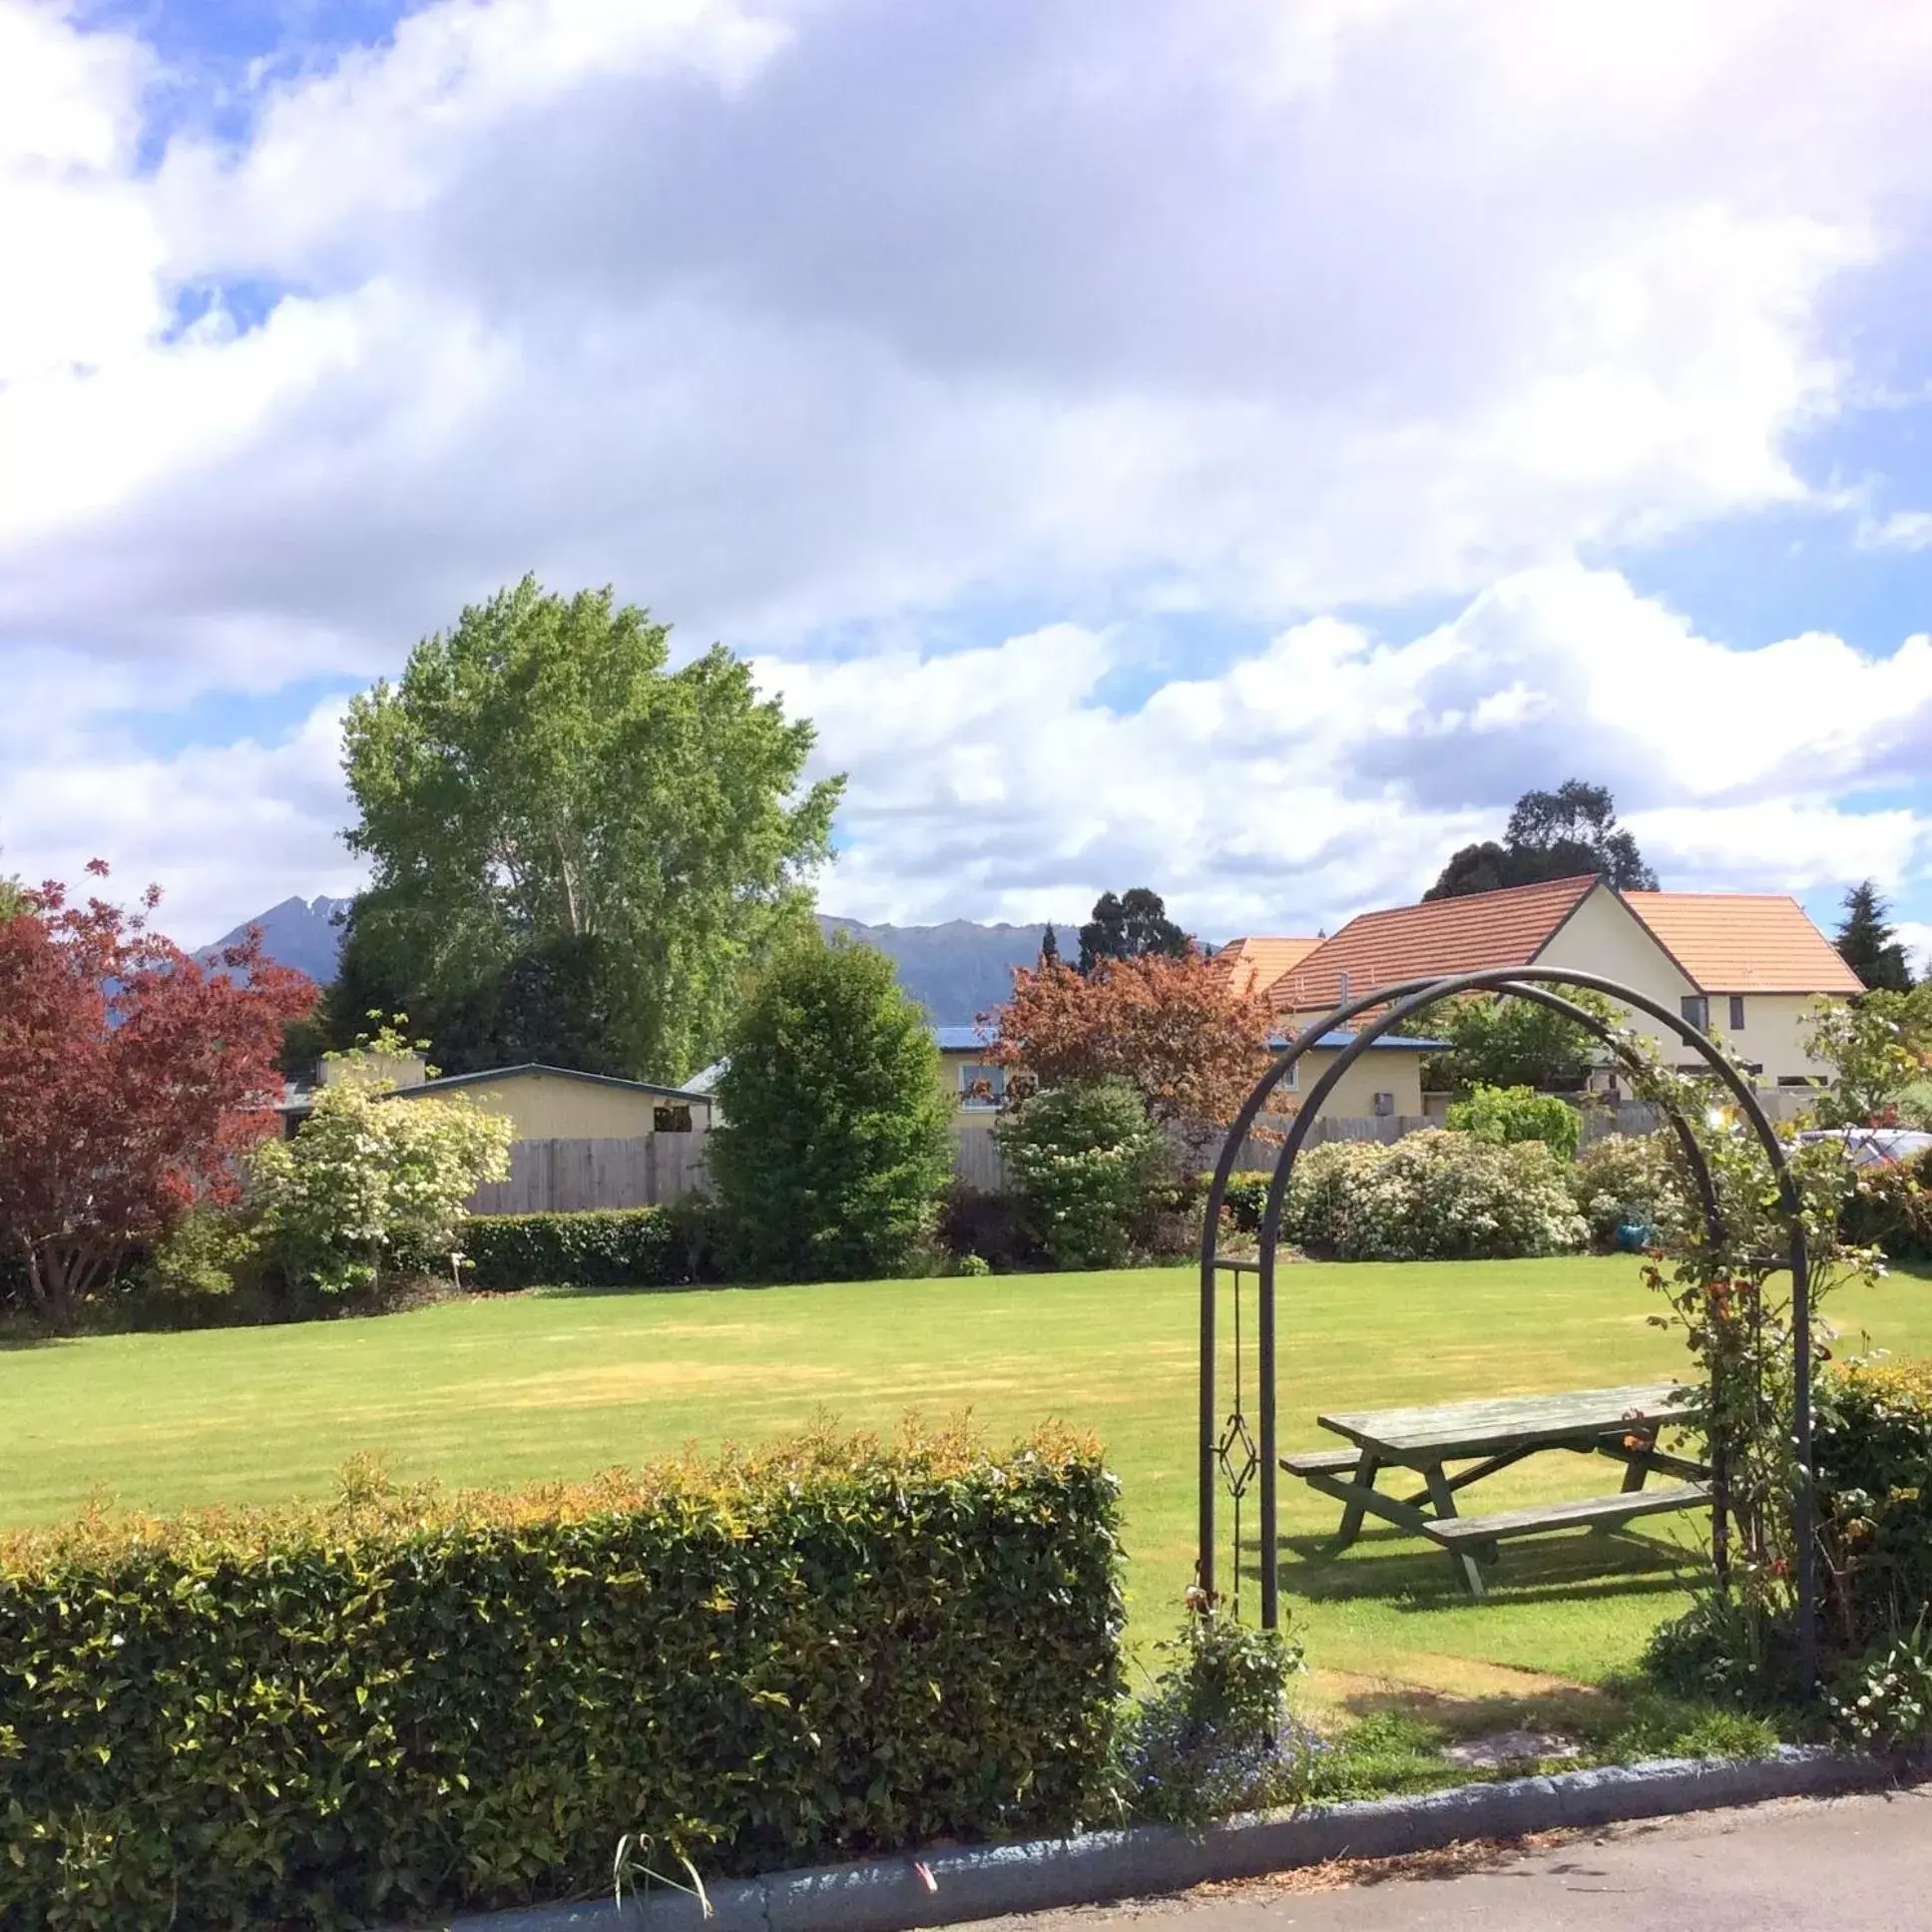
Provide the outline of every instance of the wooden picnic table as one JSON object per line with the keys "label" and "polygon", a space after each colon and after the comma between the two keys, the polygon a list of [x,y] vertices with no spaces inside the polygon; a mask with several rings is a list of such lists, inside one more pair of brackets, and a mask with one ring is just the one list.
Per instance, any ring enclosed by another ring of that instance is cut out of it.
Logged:
{"label": "wooden picnic table", "polygon": [[[1358,1537],[1365,1515],[1374,1515],[1444,1546],[1463,1585],[1479,1600],[1485,1595],[1482,1568],[1497,1563],[1503,1539],[1586,1526],[1609,1530],[1642,1516],[1700,1506],[1708,1502],[1708,1469],[1658,1448],[1659,1433],[1686,1416],[1690,1393],[1673,1383],[1655,1383],[1397,1409],[1319,1415],[1319,1425],[1350,1440],[1352,1448],[1283,1455],[1280,1466],[1344,1505],[1335,1549],[1345,1548]],[[1530,1456],[1553,1449],[1602,1454],[1625,1465],[1622,1489],[1616,1493],[1473,1517],[1458,1515],[1457,1493]],[[1403,1498],[1375,1486],[1386,1469],[1408,1469],[1423,1477],[1423,1490]],[[1668,1488],[1645,1489],[1653,1472],[1687,1479]],[[1449,1474],[1450,1463],[1471,1464]]]}

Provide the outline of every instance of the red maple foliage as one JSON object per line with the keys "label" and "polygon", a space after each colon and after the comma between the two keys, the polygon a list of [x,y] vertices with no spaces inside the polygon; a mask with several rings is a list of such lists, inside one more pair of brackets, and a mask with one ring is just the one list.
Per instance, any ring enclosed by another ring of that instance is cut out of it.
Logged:
{"label": "red maple foliage", "polygon": [[[312,1007],[316,989],[306,977],[263,958],[256,933],[205,965],[147,925],[160,893],[152,886],[134,914],[97,897],[70,906],[64,885],[53,881],[15,896],[0,916],[0,1237],[24,1262],[30,1298],[41,1313],[61,1320],[140,1243],[165,1235],[193,1205],[234,1201],[240,1192],[239,1156],[273,1131],[280,1083],[273,1065],[284,1023]],[[108,867],[96,859],[88,871],[104,878]]]}
{"label": "red maple foliage", "polygon": [[1139,1089],[1153,1118],[1199,1135],[1225,1124],[1238,1109],[1263,1065],[1272,1019],[1264,1000],[1237,993],[1227,976],[1195,949],[1181,957],[1156,954],[1105,962],[1089,977],[1051,959],[1035,970],[1016,969],[1012,999],[988,1018],[999,1036],[988,1057],[1049,1086],[1113,1076],[1124,1077]]}

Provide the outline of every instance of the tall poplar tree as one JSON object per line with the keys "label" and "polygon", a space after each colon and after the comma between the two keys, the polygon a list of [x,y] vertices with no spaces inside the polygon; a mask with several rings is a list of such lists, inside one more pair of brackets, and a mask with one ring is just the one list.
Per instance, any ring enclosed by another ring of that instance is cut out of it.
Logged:
{"label": "tall poplar tree", "polygon": [[810,913],[810,874],[826,857],[841,778],[803,782],[813,728],[757,695],[748,666],[718,645],[676,671],[669,668],[669,628],[603,590],[555,596],[527,577],[416,646],[400,678],[352,700],[345,726],[344,767],[358,816],[346,839],[373,862],[373,883],[354,908],[354,943],[395,1006],[434,1030],[436,1012],[510,1035],[558,1034],[581,1041],[580,1056],[640,1079],[679,1080],[716,1054],[745,976]]}

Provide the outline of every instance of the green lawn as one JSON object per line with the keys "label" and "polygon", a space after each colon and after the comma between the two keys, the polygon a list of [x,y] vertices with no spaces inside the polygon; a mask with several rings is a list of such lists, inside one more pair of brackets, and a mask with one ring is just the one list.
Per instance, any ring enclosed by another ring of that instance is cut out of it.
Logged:
{"label": "green lawn", "polygon": [[[0,1352],[7,1459],[0,1471],[0,1522],[40,1522],[71,1512],[93,1493],[147,1509],[324,1493],[351,1451],[384,1450],[398,1475],[489,1486],[584,1473],[696,1442],[756,1441],[830,1410],[842,1423],[890,1428],[907,1409],[939,1417],[968,1407],[986,1431],[1006,1438],[1054,1415],[1098,1432],[1124,1482],[1132,1615],[1143,1638],[1173,1625],[1193,1558],[1196,1288],[1188,1269],[663,1294],[538,1294],[442,1305],[376,1320],[175,1334],[91,1337]],[[1684,1358],[1677,1338],[1646,1323],[1658,1307],[1629,1259],[1603,1258],[1499,1263],[1295,1266],[1284,1275],[1282,1412],[1286,1447],[1315,1441],[1314,1412],[1609,1383],[1673,1374]],[[1672,1549],[1669,1530],[1641,1541],[1578,1535],[1508,1548],[1495,1598],[1475,1607],[1455,1593],[1444,1556],[1392,1532],[1368,1537],[1340,1562],[1287,1554],[1283,1578],[1324,1697],[1369,1708],[1385,1686],[1509,1701],[1595,1682],[1633,1660],[1650,1628],[1679,1604],[1690,1549]],[[1899,1275],[1832,1304],[1839,1329],[1901,1353],[1932,1353],[1932,1282]],[[1549,1456],[1504,1474],[1484,1489],[1485,1504],[1604,1489],[1610,1465]],[[1303,1543],[1333,1528],[1335,1507],[1283,1478],[1284,1534]]]}

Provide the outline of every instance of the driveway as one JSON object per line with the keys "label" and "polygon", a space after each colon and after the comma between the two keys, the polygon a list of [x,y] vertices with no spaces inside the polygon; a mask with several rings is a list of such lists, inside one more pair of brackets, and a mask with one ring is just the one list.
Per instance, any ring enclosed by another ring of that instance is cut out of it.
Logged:
{"label": "driveway", "polygon": [[1503,1932],[1786,1932],[1787,1927],[1842,1932],[1893,1932],[1932,1925],[1932,1785],[1885,1796],[1780,1803],[1622,1826],[1516,1848],[1463,1848],[1410,1861],[1411,1876],[1380,1877],[1375,1866],[1342,1867],[1211,1888],[1180,1898],[979,1922],[978,1932],[1411,1932],[1417,1928]]}

